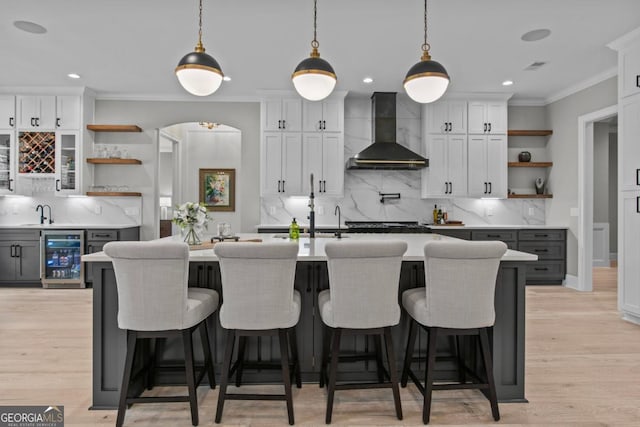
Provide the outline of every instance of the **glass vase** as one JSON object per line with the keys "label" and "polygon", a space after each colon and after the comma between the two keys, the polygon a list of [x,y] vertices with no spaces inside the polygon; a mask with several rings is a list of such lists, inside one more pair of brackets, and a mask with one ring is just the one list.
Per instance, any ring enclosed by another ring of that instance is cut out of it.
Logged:
{"label": "glass vase", "polygon": [[183,229],[184,238],[184,242],[185,242],[190,245],[198,245],[202,243],[197,233],[195,225],[189,225]]}

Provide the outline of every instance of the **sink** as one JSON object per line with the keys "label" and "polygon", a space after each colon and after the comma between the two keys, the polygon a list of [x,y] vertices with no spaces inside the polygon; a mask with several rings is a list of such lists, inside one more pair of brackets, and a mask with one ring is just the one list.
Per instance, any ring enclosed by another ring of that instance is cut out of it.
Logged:
{"label": "sink", "polygon": [[[316,232],[314,238],[333,238],[337,239],[337,236],[333,233],[320,233]],[[289,239],[289,237],[288,233],[286,234],[276,234],[271,237],[275,238],[284,239]],[[309,238],[309,233],[300,233],[299,237],[304,238]],[[341,238],[346,238],[350,236],[345,235],[345,233],[342,233]]]}

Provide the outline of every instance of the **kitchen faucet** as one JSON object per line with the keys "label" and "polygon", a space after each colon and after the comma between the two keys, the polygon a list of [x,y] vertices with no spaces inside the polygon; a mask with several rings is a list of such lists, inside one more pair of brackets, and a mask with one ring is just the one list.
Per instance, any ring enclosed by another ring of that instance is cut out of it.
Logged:
{"label": "kitchen faucet", "polygon": [[337,215],[338,217],[338,228],[336,232],[335,231],[335,235],[337,238],[341,238],[341,232],[340,228],[341,224],[341,210],[339,205],[336,205],[334,212],[334,216]]}
{"label": "kitchen faucet", "polygon": [[308,217],[310,225],[309,228],[309,238],[315,238],[315,223],[314,200],[314,180],[313,173],[310,173],[310,196],[308,206],[310,209],[309,215]]}
{"label": "kitchen faucet", "polygon": [[[40,204],[36,206],[36,213],[39,209],[40,211],[40,224],[44,224],[44,221],[48,219],[50,225],[51,224],[53,223],[51,207],[47,204],[44,205]],[[48,212],[49,216],[48,217],[44,216],[44,207],[48,208]]]}

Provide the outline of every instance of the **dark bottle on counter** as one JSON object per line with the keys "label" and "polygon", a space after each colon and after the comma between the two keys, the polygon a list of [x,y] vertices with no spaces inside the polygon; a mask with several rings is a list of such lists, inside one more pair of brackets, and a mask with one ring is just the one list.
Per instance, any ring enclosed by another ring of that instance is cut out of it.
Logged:
{"label": "dark bottle on counter", "polygon": [[438,209],[437,214],[437,224],[442,224],[444,222],[443,218],[443,214],[442,209]]}
{"label": "dark bottle on counter", "polygon": [[438,204],[434,205],[433,214],[432,212],[433,218],[433,223],[436,224],[439,222],[438,219],[438,210],[437,205]]}

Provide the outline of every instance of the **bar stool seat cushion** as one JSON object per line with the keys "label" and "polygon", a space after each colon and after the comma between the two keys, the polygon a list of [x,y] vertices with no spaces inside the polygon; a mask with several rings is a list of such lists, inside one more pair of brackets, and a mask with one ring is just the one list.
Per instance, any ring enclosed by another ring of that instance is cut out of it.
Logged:
{"label": "bar stool seat cushion", "polygon": [[425,288],[421,287],[410,289],[402,293],[402,304],[409,315],[419,323],[423,325],[428,325],[429,320],[427,314],[428,311],[427,306],[427,302]]}
{"label": "bar stool seat cushion", "polygon": [[189,288],[187,292],[187,308],[184,314],[184,318],[183,323],[186,329],[196,325],[211,315],[217,309],[219,302],[219,296],[217,292],[211,289],[201,288]]}

